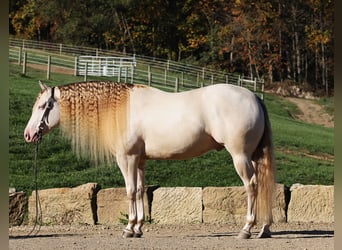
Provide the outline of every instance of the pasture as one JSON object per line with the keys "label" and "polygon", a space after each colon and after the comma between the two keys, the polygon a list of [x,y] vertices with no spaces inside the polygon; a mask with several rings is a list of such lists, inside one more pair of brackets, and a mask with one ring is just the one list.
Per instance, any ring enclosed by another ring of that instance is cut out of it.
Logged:
{"label": "pasture", "polygon": [[[265,102],[269,112],[273,131],[273,139],[275,144],[277,175],[277,182],[290,186],[294,183],[332,185],[334,180],[334,147],[333,142],[334,130],[316,125],[304,123],[293,118],[298,111],[294,105],[288,102],[283,98],[269,94],[265,96]],[[48,85],[59,85],[70,82],[83,81],[83,77],[77,77],[53,73],[49,81],[45,80],[46,72],[34,70],[29,68],[27,76],[21,76],[21,67],[11,64],[9,78],[9,117],[9,186],[30,193],[34,187],[34,145],[26,143],[23,137],[23,131],[31,114],[32,106],[40,89],[37,80],[41,80]],[[88,182],[97,182],[103,188],[124,186],[124,182],[118,167],[114,164],[110,166],[104,165],[96,167],[87,159],[77,159],[68,141],[61,138],[58,128],[45,136],[39,148],[38,171],[38,185],[40,189],[56,187],[72,187]],[[233,186],[242,184],[234,169],[230,155],[223,149],[221,152],[210,152],[193,160],[181,161],[159,161],[155,160],[147,162],[146,185],[158,185],[171,187],[180,186],[200,187],[205,186]],[[97,79],[88,77],[88,80]]]}

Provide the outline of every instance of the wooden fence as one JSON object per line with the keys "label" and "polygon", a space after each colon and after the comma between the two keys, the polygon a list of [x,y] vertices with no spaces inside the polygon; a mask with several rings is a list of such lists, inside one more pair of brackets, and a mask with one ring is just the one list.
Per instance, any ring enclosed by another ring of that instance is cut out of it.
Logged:
{"label": "wooden fence", "polygon": [[[47,74],[47,78],[50,78],[51,65],[64,69],[73,70],[73,75],[83,75],[86,81],[88,76],[94,76],[107,77],[114,81],[144,84],[161,88],[170,91],[181,91],[210,85],[219,83],[234,84],[248,88],[263,98],[264,87],[264,83],[263,79],[244,77],[238,74],[225,73],[202,67],[194,66],[167,60],[162,60],[141,56],[122,54],[115,52],[83,47],[77,47],[69,45],[46,43],[27,40],[9,39],[9,61],[23,66],[23,74],[26,74],[26,70],[27,64],[31,64],[46,65]],[[110,65],[109,61],[115,62]]]}

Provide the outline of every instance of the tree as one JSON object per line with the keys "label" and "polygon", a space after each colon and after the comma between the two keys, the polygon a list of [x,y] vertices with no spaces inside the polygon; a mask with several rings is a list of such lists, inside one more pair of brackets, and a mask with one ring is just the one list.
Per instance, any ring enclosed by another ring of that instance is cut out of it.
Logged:
{"label": "tree", "polygon": [[315,72],[313,80],[315,83],[315,88],[320,89],[319,82],[321,82],[321,86],[325,89],[326,96],[329,94],[329,82],[333,85],[333,81],[328,81],[331,76],[333,70],[331,66],[332,46],[332,34],[333,16],[331,11],[328,10],[333,9],[333,1],[311,0],[308,3],[311,10],[311,18],[309,23],[305,26],[305,30],[307,39],[307,46],[309,51],[314,54],[314,63],[310,63],[315,65],[310,67],[313,69],[311,70]]}
{"label": "tree", "polygon": [[333,87],[333,13],[334,2],[330,0],[261,0],[257,1],[237,0],[232,1],[216,0],[109,0],[68,1],[64,0],[10,0],[10,34],[27,39],[68,43],[116,50],[126,53],[135,53],[150,56],[195,63],[202,66],[211,67],[231,72],[236,72],[255,77],[263,78],[270,83],[286,80],[301,84],[308,84],[317,90],[324,90],[327,95]]}

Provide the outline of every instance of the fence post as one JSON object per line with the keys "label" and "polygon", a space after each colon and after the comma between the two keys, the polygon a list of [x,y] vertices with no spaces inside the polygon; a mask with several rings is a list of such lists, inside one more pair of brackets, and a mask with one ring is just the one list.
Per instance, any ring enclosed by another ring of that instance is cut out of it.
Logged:
{"label": "fence post", "polygon": [[167,85],[167,68],[165,68],[164,81],[164,85]]}
{"label": "fence post", "polygon": [[200,76],[199,78],[199,72],[197,72],[197,76],[196,83],[197,85],[195,86],[199,87],[199,80]]}
{"label": "fence post", "polygon": [[179,79],[180,78],[176,77],[175,84],[175,90],[173,91],[178,92],[179,92]]}
{"label": "fence post", "polygon": [[230,76],[226,75],[226,84],[229,84],[229,77]]}
{"label": "fence post", "polygon": [[27,56],[27,52],[25,51],[23,55],[23,64],[22,73],[25,77],[26,73],[26,68]]}
{"label": "fence post", "polygon": [[119,66],[118,75],[118,81],[120,84],[121,78],[121,66]]}
{"label": "fence post", "polygon": [[181,85],[184,86],[184,73],[182,70],[181,75]]}
{"label": "fence post", "polygon": [[254,78],[254,92],[258,91],[257,90],[257,78]]}
{"label": "fence post", "polygon": [[86,82],[87,81],[88,67],[88,62],[85,62],[85,68],[84,81]]}
{"label": "fence post", "polygon": [[148,65],[148,73],[147,71],[148,77],[148,85],[151,86],[152,78],[151,71],[151,67],[152,66]]}
{"label": "fence post", "polygon": [[135,83],[134,82],[134,67],[135,66],[131,65],[131,84]]}
{"label": "fence post", "polygon": [[214,83],[214,76],[215,75],[211,74],[211,85],[215,84]]}
{"label": "fence post", "polygon": [[125,68],[125,83],[127,83],[128,76],[128,72],[126,71],[128,71],[128,67],[126,65]]}
{"label": "fence post", "polygon": [[62,44],[61,42],[59,48],[60,46],[59,50],[61,56],[62,53]]}
{"label": "fence post", "polygon": [[22,55],[22,47],[17,47],[19,48],[18,61],[18,65],[21,65]]}
{"label": "fence post", "polygon": [[51,64],[51,57],[49,54],[48,58],[47,69],[47,80],[50,80],[50,76]]}
{"label": "fence post", "polygon": [[75,56],[74,71],[74,76],[77,76],[78,74],[78,58],[79,57]]}
{"label": "fence post", "polygon": [[201,87],[205,86],[204,85],[205,75],[205,69],[203,66],[202,71],[202,78]]}

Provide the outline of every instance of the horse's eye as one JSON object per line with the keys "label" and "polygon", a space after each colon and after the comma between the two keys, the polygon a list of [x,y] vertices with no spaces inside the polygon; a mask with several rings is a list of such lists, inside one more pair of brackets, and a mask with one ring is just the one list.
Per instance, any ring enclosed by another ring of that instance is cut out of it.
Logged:
{"label": "horse's eye", "polygon": [[44,110],[46,106],[46,102],[44,103],[38,107],[39,109]]}

